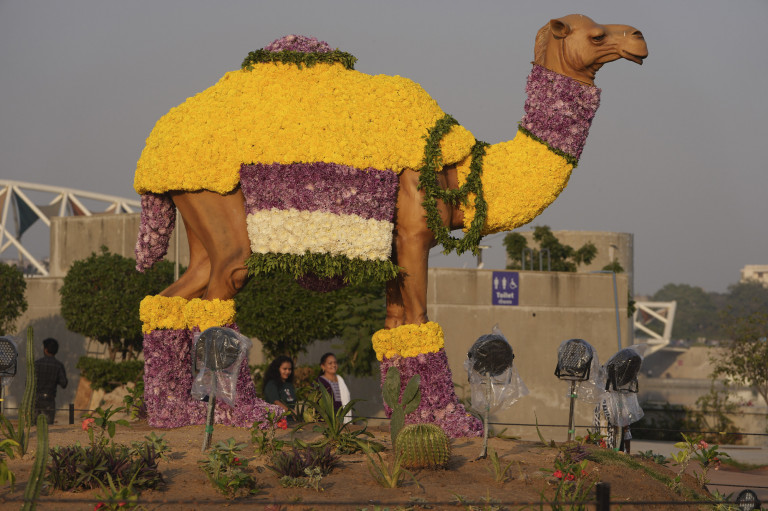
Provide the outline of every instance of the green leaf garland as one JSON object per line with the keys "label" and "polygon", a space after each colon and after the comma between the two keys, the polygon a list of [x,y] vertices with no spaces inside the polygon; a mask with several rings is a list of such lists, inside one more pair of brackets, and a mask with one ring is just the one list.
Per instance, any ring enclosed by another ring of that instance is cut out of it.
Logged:
{"label": "green leaf garland", "polygon": [[[487,204],[484,198],[481,178],[483,157],[488,143],[477,141],[471,151],[470,172],[464,185],[455,190],[443,190],[438,183],[437,174],[442,168],[442,155],[439,141],[458,123],[452,116],[446,114],[427,132],[425,149],[424,164],[419,170],[419,190],[423,191],[425,196],[422,204],[427,214],[427,225],[443,248],[443,253],[447,254],[454,250],[460,255],[468,250],[477,255],[479,251],[479,244],[482,237],[481,233],[487,217]],[[443,224],[437,206],[438,199],[452,206],[460,204],[467,205],[470,192],[475,194],[475,217],[463,238],[451,237],[449,228]]]}
{"label": "green leaf garland", "polygon": [[328,277],[343,276],[345,281],[350,284],[358,284],[368,282],[386,282],[396,277],[400,269],[391,260],[375,261],[356,259],[350,259],[342,255],[320,254],[308,252],[302,255],[293,254],[261,253],[254,253],[245,261],[251,275],[268,274],[274,272],[281,272],[289,274],[296,278],[313,273],[319,277]]}
{"label": "green leaf garland", "polygon": [[248,71],[252,70],[254,64],[263,63],[274,63],[295,64],[300,68],[303,66],[312,67],[319,63],[331,64],[336,63],[341,63],[347,70],[353,70],[357,58],[348,53],[337,50],[325,53],[313,52],[310,53],[286,50],[275,52],[260,49],[255,51],[250,52],[241,65],[241,68]]}

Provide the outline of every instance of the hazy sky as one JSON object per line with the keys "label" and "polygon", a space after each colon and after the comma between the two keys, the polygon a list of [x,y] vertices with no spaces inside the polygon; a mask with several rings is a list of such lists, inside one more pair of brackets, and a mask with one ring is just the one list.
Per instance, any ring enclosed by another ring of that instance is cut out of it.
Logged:
{"label": "hazy sky", "polygon": [[[357,69],[366,73],[402,75],[419,82],[444,109],[482,140],[493,143],[512,138],[523,112],[525,78],[530,70],[535,32],[550,19],[578,11],[601,23],[631,24],[643,31],[651,54],[642,67],[624,60],[604,66],[595,81],[603,90],[602,101],[581,160],[567,188],[556,202],[529,226],[546,225],[558,229],[630,232],[635,235],[635,285],[637,293],[652,293],[668,282],[698,285],[709,291],[722,291],[739,280],[739,269],[746,264],[768,264],[768,175],[761,155],[768,144],[768,54],[764,31],[768,23],[768,4],[765,0],[713,1],[462,1],[314,1],[66,0],[0,0],[0,178],[66,187],[133,198],[133,172],[145,140],[157,119],[188,97],[214,84],[227,71],[237,69],[247,53],[291,32],[314,36],[358,57]],[[487,238],[486,267],[503,268],[502,234]],[[431,257],[433,266],[474,265],[474,257]]]}

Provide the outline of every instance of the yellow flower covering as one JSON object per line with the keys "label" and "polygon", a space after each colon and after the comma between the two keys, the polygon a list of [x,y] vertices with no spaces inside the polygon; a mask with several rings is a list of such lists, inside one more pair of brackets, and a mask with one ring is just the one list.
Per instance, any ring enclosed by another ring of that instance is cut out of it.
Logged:
{"label": "yellow flower covering", "polygon": [[191,299],[184,309],[184,314],[187,322],[188,328],[198,327],[201,331],[211,327],[215,327],[222,326],[234,323],[235,319],[235,304],[234,300],[227,300],[215,299],[213,300]]}
{"label": "yellow flower covering", "polygon": [[378,360],[382,361],[384,357],[389,358],[398,355],[402,357],[414,357],[421,354],[437,352],[444,347],[444,335],[441,327],[435,322],[430,322],[419,325],[403,325],[393,329],[383,329],[374,333],[372,337],[372,344]]}
{"label": "yellow flower covering", "polygon": [[158,296],[147,296],[140,303],[140,319],[142,322],[142,333],[148,333],[154,330],[165,329],[175,330],[187,328],[187,322],[184,315],[184,309],[188,302],[187,299],[180,297],[168,297],[156,295]]}
{"label": "yellow flower covering", "polygon": [[[488,206],[487,218],[482,235],[505,231],[510,231],[531,221],[553,202],[567,185],[573,166],[563,157],[550,150],[546,145],[519,131],[513,140],[493,145],[487,148],[482,173],[483,194]],[[470,193],[468,205],[463,205],[465,232],[470,225],[475,214],[474,204],[475,196]],[[460,186],[466,181],[470,163],[469,158],[457,167]]]}
{"label": "yellow flower covering", "polygon": [[[255,64],[252,69],[229,72],[215,85],[174,108],[159,120],[150,135],[138,163],[134,185],[138,193],[162,193],[172,190],[229,192],[237,186],[241,163],[273,163],[324,162],[399,172],[406,168],[420,168],[424,154],[424,135],[445,114],[420,85],[400,76],[370,75],[346,69],[340,64],[322,64],[300,68],[293,64]],[[454,126],[441,142],[443,164],[455,163],[467,156],[475,141],[471,133],[461,126]]]}

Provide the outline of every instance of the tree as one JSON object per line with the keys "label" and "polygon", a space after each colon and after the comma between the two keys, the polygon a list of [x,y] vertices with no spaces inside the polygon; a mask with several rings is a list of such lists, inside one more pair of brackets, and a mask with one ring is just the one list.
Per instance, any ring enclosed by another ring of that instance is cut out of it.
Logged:
{"label": "tree", "polygon": [[[533,239],[538,242],[538,248],[532,249],[533,259],[537,260],[541,251],[549,250],[550,270],[554,271],[575,272],[580,264],[590,264],[597,254],[597,247],[591,242],[586,243],[578,249],[562,244],[552,232],[549,226],[538,226],[534,228]],[[518,233],[512,233],[505,235],[504,242],[510,262],[506,269],[521,269],[523,262],[523,251],[528,248],[527,238]]]}
{"label": "tree", "polygon": [[0,335],[11,334],[16,321],[28,308],[28,304],[25,297],[26,285],[22,272],[17,268],[8,264],[0,263],[0,289],[4,295],[0,301]]}
{"label": "tree", "polygon": [[669,284],[664,286],[652,296],[652,301],[668,302],[677,301],[672,337],[678,339],[694,340],[703,337],[710,337],[717,336],[719,332],[719,326],[717,308],[714,295],[705,291],[699,287],[686,284]]}
{"label": "tree", "polygon": [[743,318],[749,317],[758,312],[768,310],[768,288],[759,282],[753,281],[742,282],[729,286],[728,292],[723,298],[722,309],[723,307],[724,320],[727,322]]}
{"label": "tree", "polygon": [[383,325],[386,310],[383,285],[360,284],[325,293],[314,292],[299,286],[291,275],[276,273],[252,279],[235,297],[237,312],[237,324],[243,334],[260,339],[266,356],[273,358],[279,355],[288,355],[294,359],[315,341],[340,337],[345,349],[338,357],[341,372],[359,376],[372,374],[375,355],[370,336]]}
{"label": "tree", "polygon": [[339,358],[340,369],[343,373],[358,376],[364,376],[373,374],[373,365],[376,359],[376,355],[372,345],[372,335],[378,330],[382,328],[386,315],[385,287],[381,284],[373,285],[362,284],[339,290],[340,295],[335,313],[338,327],[337,335],[341,338],[344,344],[344,351]]}
{"label": "tree", "polygon": [[764,402],[768,405],[768,314],[763,311],[749,313],[745,316],[738,316],[734,318],[726,326],[726,331],[730,339],[721,353],[712,357],[713,368],[712,379],[726,377],[735,383],[747,386],[754,390],[763,398]]}
{"label": "tree", "polygon": [[144,273],[137,272],[133,259],[110,253],[104,245],[99,255],[93,253],[85,260],[76,261],[67,273],[61,291],[61,313],[68,329],[94,339],[108,346],[111,360],[115,359],[117,353],[121,353],[123,361],[135,358],[141,350],[143,338],[139,316],[139,303],[145,296],[156,294],[173,282],[173,264],[166,261],[160,262]]}
{"label": "tree", "polygon": [[288,355],[295,359],[298,354],[306,351],[308,346],[316,340],[334,337],[337,330],[335,315],[337,294],[333,292],[321,294],[307,290],[297,284],[292,276],[281,273],[274,273],[251,279],[235,297],[238,326],[243,334],[257,338],[261,341],[265,353],[271,358],[281,355]]}

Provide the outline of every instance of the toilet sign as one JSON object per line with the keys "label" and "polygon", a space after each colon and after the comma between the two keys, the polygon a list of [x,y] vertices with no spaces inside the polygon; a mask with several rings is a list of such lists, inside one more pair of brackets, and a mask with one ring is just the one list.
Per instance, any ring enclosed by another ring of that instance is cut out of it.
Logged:
{"label": "toilet sign", "polygon": [[492,304],[502,306],[517,306],[519,295],[519,272],[503,271],[494,271],[492,278]]}

